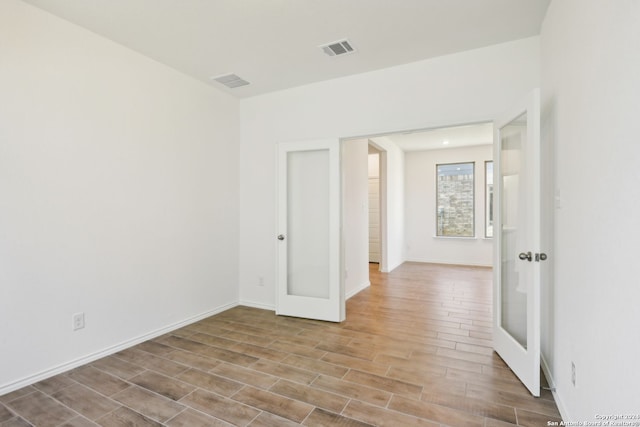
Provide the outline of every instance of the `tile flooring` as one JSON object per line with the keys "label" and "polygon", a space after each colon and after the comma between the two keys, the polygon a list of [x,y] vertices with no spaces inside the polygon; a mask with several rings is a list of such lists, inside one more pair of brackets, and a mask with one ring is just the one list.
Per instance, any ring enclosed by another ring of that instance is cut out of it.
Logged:
{"label": "tile flooring", "polygon": [[491,348],[491,269],[414,263],[406,263],[388,275],[380,273],[371,265],[371,286],[347,302],[347,320],[340,324],[274,316],[273,312],[245,307],[238,307],[60,375],[0,397],[0,427],[37,426],[83,427],[88,426],[260,426],[427,426],[494,427],[514,425],[546,426],[548,421],[560,421],[558,410],[549,391],[537,399],[531,396]]}

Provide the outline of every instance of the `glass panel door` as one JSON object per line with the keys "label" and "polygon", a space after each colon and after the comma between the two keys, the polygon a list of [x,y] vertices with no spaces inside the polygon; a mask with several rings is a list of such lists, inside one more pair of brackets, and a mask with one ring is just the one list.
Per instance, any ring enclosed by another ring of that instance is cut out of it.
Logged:
{"label": "glass panel door", "polygon": [[339,139],[284,143],[278,145],[278,228],[276,236],[278,266],[277,271],[277,289],[276,314],[339,322],[345,319],[345,307],[342,277],[340,267],[340,172]]}
{"label": "glass panel door", "polygon": [[288,257],[287,262],[287,294],[327,299],[329,295],[329,209],[329,149],[322,150],[294,151],[288,153],[287,191],[288,189],[287,218]]}
{"label": "glass panel door", "polygon": [[494,246],[494,325],[493,330],[494,348],[534,396],[539,396],[540,389],[540,198],[539,135],[540,131],[539,92],[537,90],[495,123],[496,134],[494,140]]}
{"label": "glass panel door", "polygon": [[519,251],[526,247],[526,221],[527,209],[523,205],[526,201],[526,197],[519,197],[522,192],[521,186],[526,184],[521,163],[523,148],[526,144],[527,116],[526,112],[510,122],[500,130],[500,153],[501,217],[502,228],[501,241],[503,255],[501,261],[501,325],[523,348],[527,349],[527,288],[528,272],[519,257]]}

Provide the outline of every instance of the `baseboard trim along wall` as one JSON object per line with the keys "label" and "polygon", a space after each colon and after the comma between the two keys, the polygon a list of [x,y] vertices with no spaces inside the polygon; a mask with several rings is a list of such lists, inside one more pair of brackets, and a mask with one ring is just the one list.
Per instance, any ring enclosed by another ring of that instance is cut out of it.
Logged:
{"label": "baseboard trim along wall", "polygon": [[275,305],[266,304],[262,303],[245,300],[241,300],[239,304],[241,306],[245,306],[253,308],[261,309],[265,310],[274,311],[276,310]]}
{"label": "baseboard trim along wall", "polygon": [[455,265],[464,266],[483,267],[487,267],[491,268],[493,266],[489,264],[480,263],[466,262],[454,262],[446,260],[437,260],[418,258],[412,258],[405,261],[406,262],[412,262],[429,263],[434,264]]}
{"label": "baseboard trim along wall", "polygon": [[[272,311],[277,311],[275,305],[261,303],[248,300],[240,300],[238,305],[267,310]],[[345,294],[345,300],[349,299],[361,291],[365,289],[370,286],[370,282],[368,281],[359,286],[355,289]]]}
{"label": "baseboard trim along wall", "polygon": [[371,286],[370,280],[360,285],[355,289],[345,294],[345,300],[347,300],[354,296],[363,290]]}
{"label": "baseboard trim along wall", "polygon": [[558,393],[555,380],[552,374],[548,364],[544,356],[542,354],[541,359],[541,367],[544,374],[549,384],[550,389],[551,388],[554,399],[560,413],[562,420],[570,420],[571,418],[569,417],[565,407]]}
{"label": "baseboard trim along wall", "polygon": [[71,361],[23,378],[10,383],[0,385],[0,396],[46,379],[110,355],[146,341],[170,332],[211,316],[222,312],[237,306],[238,302],[236,302],[220,306],[214,309],[186,319],[182,321],[175,323],[104,349]]}

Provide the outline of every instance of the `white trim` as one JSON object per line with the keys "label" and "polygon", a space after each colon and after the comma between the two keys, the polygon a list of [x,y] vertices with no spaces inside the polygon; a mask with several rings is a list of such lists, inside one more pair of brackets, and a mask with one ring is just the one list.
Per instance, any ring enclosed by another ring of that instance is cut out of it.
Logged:
{"label": "white trim", "polygon": [[[267,304],[245,300],[241,300],[238,305],[244,306],[273,311],[275,312],[275,305]],[[354,296],[363,290],[371,286],[371,281],[366,281],[368,282],[363,283],[355,289],[349,292],[345,296],[345,300],[347,300]]]}
{"label": "white trim", "polygon": [[550,388],[554,389],[555,387],[555,381],[552,375],[551,376],[551,371],[545,358],[543,354],[541,354],[541,368],[549,384]]}
{"label": "white trim", "polygon": [[349,292],[345,295],[345,299],[347,300],[354,296],[363,290],[371,286],[371,283],[372,282],[368,281],[360,285],[355,289]]}
{"label": "white trim", "polygon": [[541,353],[541,368],[547,380],[552,391],[553,396],[557,407],[560,413],[562,420],[570,420],[566,407],[560,397],[556,387],[556,383],[549,366],[544,356]]}
{"label": "white trim", "polygon": [[264,303],[245,300],[240,300],[239,305],[254,308],[272,311],[275,312],[276,310],[275,304],[266,304]]}
{"label": "white trim", "polygon": [[419,258],[409,258],[404,262],[415,262],[435,264],[456,265],[463,266],[484,267],[493,268],[493,265],[491,264],[474,263],[459,261],[460,262],[453,261],[449,261],[433,259]]}
{"label": "white trim", "polygon": [[125,341],[119,344],[114,345],[101,350],[59,365],[40,372],[0,386],[0,396],[38,382],[102,358],[113,354],[138,344],[157,337],[227,310],[236,307],[239,303],[233,302],[178,322],[137,337]]}
{"label": "white trim", "polygon": [[435,239],[455,240],[478,240],[479,238],[475,236],[443,236],[433,235],[435,236],[431,236]]}
{"label": "white trim", "polygon": [[387,269],[385,270],[381,270],[383,269],[379,270],[384,273],[389,273],[391,272],[400,266],[408,260],[404,259],[403,260],[399,262],[392,266],[387,265]]}

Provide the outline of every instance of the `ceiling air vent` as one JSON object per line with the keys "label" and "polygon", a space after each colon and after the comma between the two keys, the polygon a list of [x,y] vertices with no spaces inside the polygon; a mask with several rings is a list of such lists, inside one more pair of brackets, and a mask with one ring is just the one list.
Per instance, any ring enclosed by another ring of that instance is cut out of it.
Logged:
{"label": "ceiling air vent", "polygon": [[355,50],[351,44],[347,39],[342,40],[323,45],[319,46],[327,55],[332,56],[338,56],[343,55],[350,54],[355,52]]}
{"label": "ceiling air vent", "polygon": [[228,74],[217,76],[211,77],[211,79],[216,81],[220,83],[229,88],[234,88],[249,85],[249,82],[243,79],[236,75],[231,73],[232,74]]}

